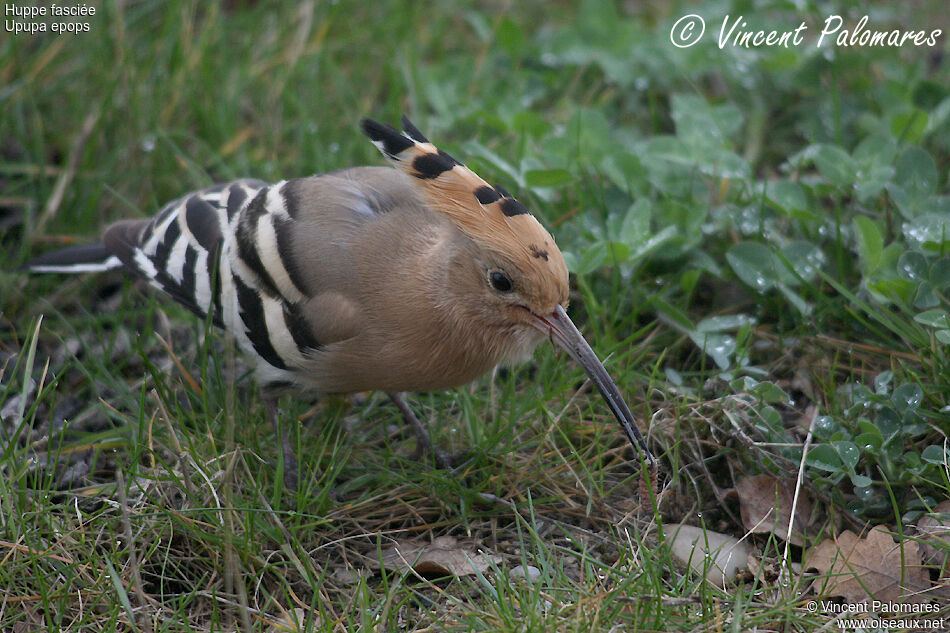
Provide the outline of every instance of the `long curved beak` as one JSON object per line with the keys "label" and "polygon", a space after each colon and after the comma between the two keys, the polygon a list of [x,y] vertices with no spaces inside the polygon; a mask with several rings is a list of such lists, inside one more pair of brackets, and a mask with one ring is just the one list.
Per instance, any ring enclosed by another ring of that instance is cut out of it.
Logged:
{"label": "long curved beak", "polygon": [[644,439],[629,408],[601,362],[563,309],[559,304],[550,316],[542,316],[532,313],[534,317],[532,324],[559,346],[581,366],[600,393],[632,444],[641,452],[651,465],[655,465],[656,460],[650,452]]}

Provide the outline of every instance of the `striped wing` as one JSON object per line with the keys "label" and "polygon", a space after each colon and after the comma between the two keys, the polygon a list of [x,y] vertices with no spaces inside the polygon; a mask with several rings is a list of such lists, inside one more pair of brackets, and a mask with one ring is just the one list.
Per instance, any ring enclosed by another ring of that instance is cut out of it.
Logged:
{"label": "striped wing", "polygon": [[226,274],[222,276],[222,292],[226,327],[237,335],[238,341],[247,352],[255,354],[260,360],[258,368],[262,378],[271,382],[299,381],[290,371],[304,366],[312,352],[322,347],[305,316],[306,303],[310,298],[306,292],[305,271],[298,269],[293,258],[292,234],[295,228],[295,221],[291,214],[296,207],[290,191],[293,180],[261,188],[230,223],[231,232],[225,246]]}
{"label": "striped wing", "polygon": [[168,204],[153,219],[120,221],[108,227],[103,236],[103,244],[108,251],[118,257],[126,267],[134,271],[199,316],[204,317],[211,311],[214,324],[223,327],[225,315],[221,303],[221,272],[219,268],[220,256],[230,223],[266,183],[253,180],[242,180],[192,193]]}
{"label": "striped wing", "polygon": [[299,272],[289,263],[290,237],[295,223],[289,213],[285,182],[269,185],[257,180],[241,180],[192,193],[167,205],[151,220],[121,221],[109,227],[103,237],[105,247],[131,269],[199,316],[206,317],[210,310],[213,323],[233,333],[242,349],[257,360],[258,371],[265,383],[296,382],[293,370],[302,366],[311,352],[321,347],[303,315],[303,305],[307,300]]}

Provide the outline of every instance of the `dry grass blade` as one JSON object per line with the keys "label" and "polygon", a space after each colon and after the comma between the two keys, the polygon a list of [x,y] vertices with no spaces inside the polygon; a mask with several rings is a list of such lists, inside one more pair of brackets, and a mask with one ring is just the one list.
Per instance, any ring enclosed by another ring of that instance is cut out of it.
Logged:
{"label": "dry grass blade", "polygon": [[37,234],[42,234],[46,226],[58,213],[66,191],[75,176],[81,154],[100,116],[101,111],[99,107],[95,107],[86,117],[76,138],[65,169],[59,174],[52,193],[38,219],[34,229]]}
{"label": "dry grass blade", "polygon": [[[121,522],[128,552],[129,567],[132,578],[132,588],[140,608],[144,608],[151,604],[157,604],[154,600],[149,598],[144,591],[140,569],[136,543],[132,528],[124,477],[121,470],[116,470],[116,488],[119,500]],[[142,618],[143,627],[147,632],[152,630],[148,618]]]}
{"label": "dry grass blade", "polygon": [[156,333],[155,335],[164,347],[181,374],[193,391],[199,395],[201,392],[201,387],[198,382],[185,367],[174,351],[169,343],[160,335]]}

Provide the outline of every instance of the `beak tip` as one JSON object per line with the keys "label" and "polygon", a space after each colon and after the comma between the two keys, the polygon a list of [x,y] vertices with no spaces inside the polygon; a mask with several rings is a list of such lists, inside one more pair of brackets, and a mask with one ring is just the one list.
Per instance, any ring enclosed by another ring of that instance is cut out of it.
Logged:
{"label": "beak tip", "polygon": [[563,306],[558,303],[550,317],[544,319],[538,318],[539,326],[547,328],[551,340],[567,352],[585,371],[599,391],[623,429],[630,442],[644,459],[649,463],[651,468],[656,468],[657,460],[649,450],[632,414],[615,384],[598,358],[568,316]]}

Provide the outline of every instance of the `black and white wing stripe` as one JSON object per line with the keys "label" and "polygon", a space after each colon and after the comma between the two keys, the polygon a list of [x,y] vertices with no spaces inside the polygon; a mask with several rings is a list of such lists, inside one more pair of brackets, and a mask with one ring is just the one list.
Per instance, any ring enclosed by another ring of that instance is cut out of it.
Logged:
{"label": "black and white wing stripe", "polygon": [[215,325],[224,326],[220,284],[222,273],[219,266],[224,240],[229,231],[229,217],[236,215],[242,205],[266,184],[260,181],[242,180],[192,193],[168,204],[151,220],[121,221],[109,227],[102,238],[105,248],[119,258],[125,266],[136,272],[202,318],[210,311]]}
{"label": "black and white wing stripe", "polygon": [[294,228],[293,207],[285,193],[288,183],[282,182],[270,185],[257,181],[239,181],[196,193],[176,201],[161,211],[140,234],[138,244],[131,252],[131,264],[157,286],[199,315],[206,315],[210,309],[215,323],[234,334],[239,345],[249,354],[259,359],[258,371],[267,382],[292,381],[294,369],[304,366],[308,354],[320,347],[302,311],[307,298],[298,271],[292,264],[290,235]]}
{"label": "black and white wing stripe", "polygon": [[305,365],[308,355],[321,347],[303,313],[304,305],[308,298],[300,272],[293,264],[291,237],[295,222],[292,213],[295,207],[287,192],[293,181],[278,183],[261,189],[232,219],[225,247],[228,259],[228,275],[222,277],[224,306],[234,306],[225,325],[237,334],[242,346],[262,359],[266,365],[259,365],[259,373],[272,382],[285,381],[291,378],[281,373]]}
{"label": "black and white wing stripe", "polygon": [[292,248],[292,236],[297,224],[294,218],[299,203],[294,193],[297,180],[270,185],[257,180],[240,180],[191,193],[166,205],[153,218],[119,221],[105,229],[102,243],[59,250],[36,259],[26,266],[36,272],[88,272],[124,267],[136,273],[202,318],[210,315],[213,323],[233,333],[243,350],[258,360],[258,372],[266,383],[302,382],[293,373],[306,365],[309,355],[322,347],[304,312],[308,299],[305,272],[297,265]]}

